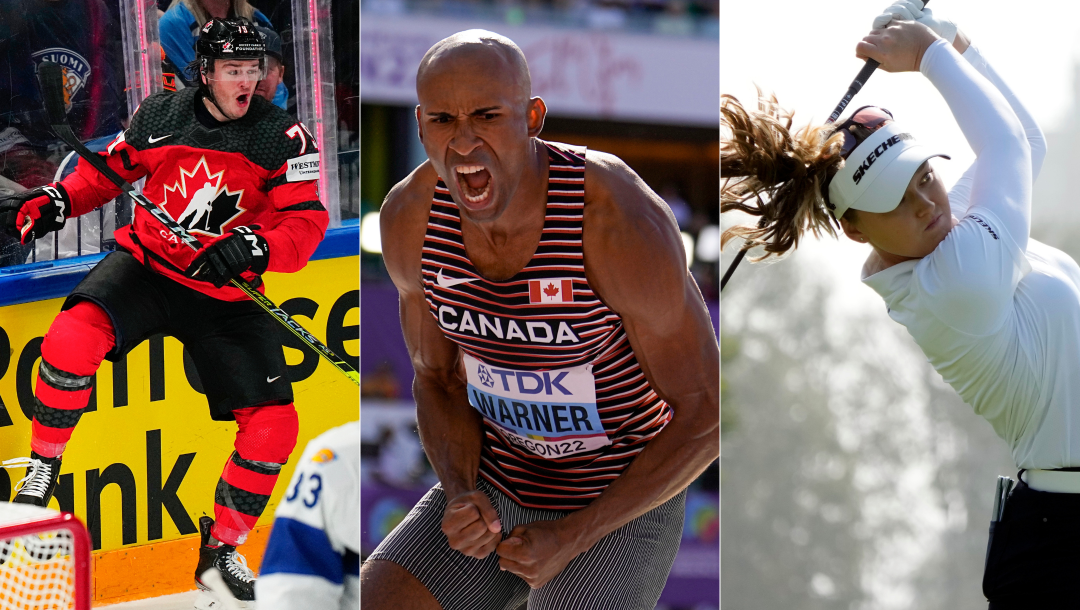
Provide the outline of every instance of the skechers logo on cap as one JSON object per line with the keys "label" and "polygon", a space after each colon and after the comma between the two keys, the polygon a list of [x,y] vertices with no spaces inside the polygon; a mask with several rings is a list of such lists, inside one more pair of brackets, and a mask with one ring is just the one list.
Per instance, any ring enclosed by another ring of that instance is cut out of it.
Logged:
{"label": "skechers logo on cap", "polygon": [[901,133],[892,136],[881,143],[870,152],[853,175],[853,180],[855,184],[859,184],[865,173],[875,162],[879,158],[890,148],[902,141],[913,141],[914,137],[909,133]]}

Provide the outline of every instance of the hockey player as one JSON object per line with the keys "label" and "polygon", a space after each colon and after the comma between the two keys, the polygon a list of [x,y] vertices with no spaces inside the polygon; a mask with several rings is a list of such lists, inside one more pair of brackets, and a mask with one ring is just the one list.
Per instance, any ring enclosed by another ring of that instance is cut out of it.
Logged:
{"label": "hockey player", "polygon": [[[195,57],[199,26],[215,17],[223,19],[236,18],[244,19],[266,30],[274,31],[274,27],[265,15],[245,0],[174,0],[159,21],[159,34],[161,42],[163,79],[167,89],[176,90],[195,85],[196,72],[191,63]],[[288,96],[288,91],[285,85],[279,81],[274,86],[274,104],[285,109]],[[273,49],[268,46],[267,51],[272,53]]]}
{"label": "hockey player", "polygon": [[[262,39],[247,22],[212,20],[202,28],[196,51],[200,87],[152,95],[144,100],[127,130],[121,133],[103,154],[109,166],[130,183],[146,177],[143,193],[207,245],[196,254],[140,207],[132,224],[115,231],[118,250],[101,261],[70,294],[43,340],[31,440],[32,464],[14,501],[46,506],[56,487],[62,455],[92,391],[92,377],[104,358],[115,361],[157,332],[173,335],[186,345],[206,392],[212,419],[238,421],[235,447],[216,486],[214,516],[200,519],[202,542],[197,574],[217,566],[238,601],[254,600],[254,578],[236,551],[264,510],[280,470],[297,442],[298,422],[277,322],[228,281],[241,277],[262,289],[262,272],[296,272],[304,266],[323,236],[329,219],[317,193],[318,149],[310,134],[286,113],[253,93],[266,67]],[[0,202],[0,227],[26,243],[62,227],[66,219],[89,212],[119,194],[119,189],[82,160],[74,173],[61,181]],[[201,213],[187,213],[189,206],[205,204],[207,182],[215,193]],[[206,593],[195,607],[209,608],[213,601]],[[182,531],[195,529],[189,522],[176,524]]]}
{"label": "hockey player", "polygon": [[307,445],[289,484],[287,493],[278,507],[256,587],[260,610],[291,610],[304,607],[331,610],[356,610],[358,606],[359,540],[359,422],[351,422],[325,432]]}

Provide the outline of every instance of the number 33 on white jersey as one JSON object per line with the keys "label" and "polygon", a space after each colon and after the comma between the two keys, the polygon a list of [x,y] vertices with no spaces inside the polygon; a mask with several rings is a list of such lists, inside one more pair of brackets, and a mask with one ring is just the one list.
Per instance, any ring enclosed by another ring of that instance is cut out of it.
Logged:
{"label": "number 33 on white jersey", "polygon": [[256,585],[256,597],[260,610],[308,608],[352,610],[358,609],[359,547],[359,423],[351,422],[323,433],[309,443],[300,459],[285,494],[276,510],[273,527]]}

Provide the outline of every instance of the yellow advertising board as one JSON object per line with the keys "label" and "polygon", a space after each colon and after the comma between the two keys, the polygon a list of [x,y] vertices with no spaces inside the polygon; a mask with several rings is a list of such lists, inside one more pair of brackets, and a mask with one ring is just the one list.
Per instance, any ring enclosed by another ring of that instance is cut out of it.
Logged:
{"label": "yellow advertising board", "polygon": [[[158,336],[144,342],[118,363],[104,362],[97,374],[89,411],[83,415],[64,454],[58,490],[50,507],[75,513],[87,525],[97,553],[163,542],[195,534],[199,516],[213,516],[215,486],[232,448],[237,424],[212,421],[194,368],[185,362],[184,348],[174,337]],[[357,369],[359,348],[359,280],[357,255],[312,261],[298,274],[266,274],[267,296]],[[0,460],[28,456],[36,379],[42,338],[64,301],[60,298],[0,307],[0,402]],[[305,443],[323,431],[359,418],[359,393],[356,385],[296,339],[288,335],[285,350],[300,420],[298,446],[282,473],[259,525],[269,524]],[[0,500],[7,500],[24,470],[0,470]]]}

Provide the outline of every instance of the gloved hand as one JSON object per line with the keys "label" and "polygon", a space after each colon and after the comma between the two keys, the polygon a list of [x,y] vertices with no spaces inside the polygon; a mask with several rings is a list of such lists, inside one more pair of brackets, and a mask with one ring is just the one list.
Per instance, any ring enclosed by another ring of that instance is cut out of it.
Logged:
{"label": "gloved hand", "polygon": [[268,244],[264,237],[252,230],[261,228],[257,226],[252,227],[240,226],[220,237],[202,249],[185,271],[186,276],[197,280],[210,282],[216,287],[220,288],[246,271],[260,275],[266,271],[268,264]]}
{"label": "gloved hand", "polygon": [[947,20],[935,18],[930,8],[923,8],[924,4],[921,0],[897,0],[873,21],[873,29],[885,28],[892,19],[914,21],[927,26],[939,36],[947,40],[950,44],[954,43],[958,29],[955,23]]}
{"label": "gloved hand", "polygon": [[0,201],[0,230],[17,239],[24,245],[51,232],[62,228],[71,209],[69,196],[61,184],[56,183],[36,188],[13,195]]}

